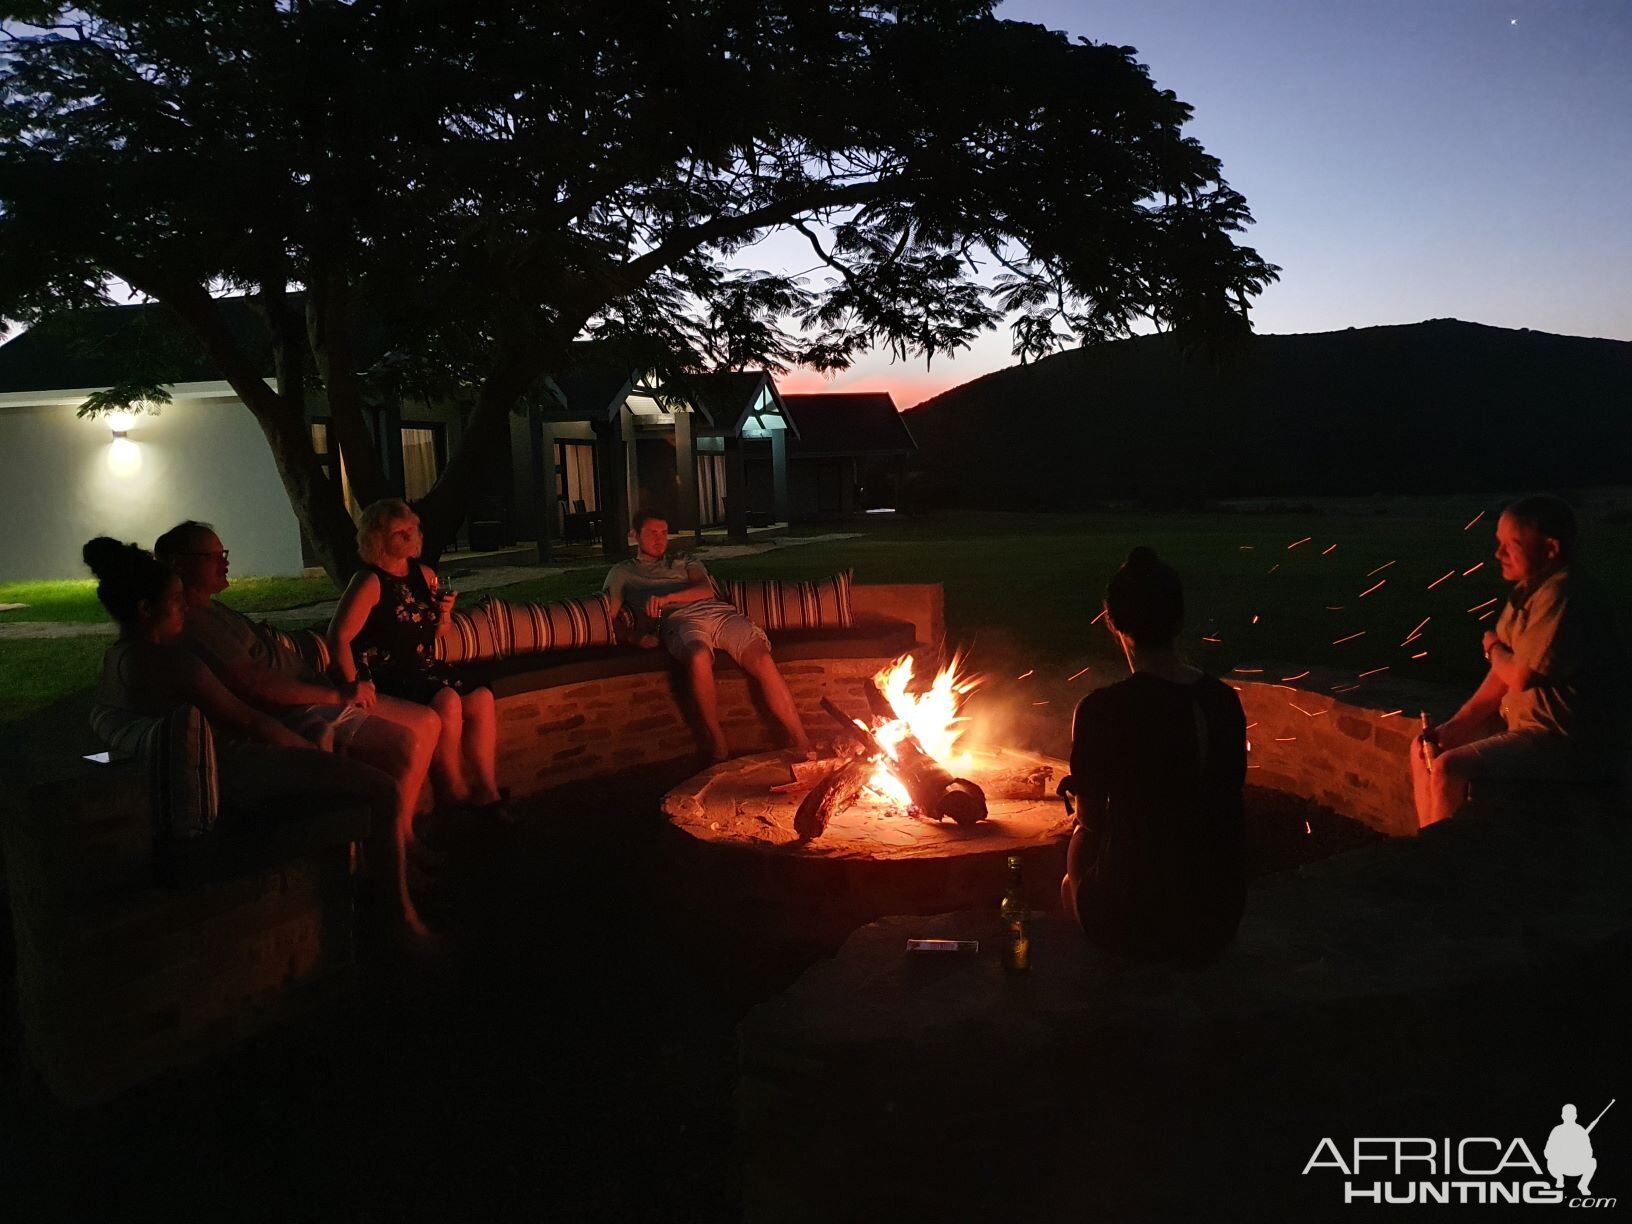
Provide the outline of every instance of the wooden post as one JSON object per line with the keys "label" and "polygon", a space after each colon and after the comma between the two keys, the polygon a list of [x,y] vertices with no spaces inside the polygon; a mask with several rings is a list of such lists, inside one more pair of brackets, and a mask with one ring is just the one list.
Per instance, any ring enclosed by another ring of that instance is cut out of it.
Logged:
{"label": "wooden post", "polygon": [[771,442],[773,477],[773,509],[776,522],[786,525],[789,521],[788,462],[787,434],[785,429],[772,429]]}
{"label": "wooden post", "polygon": [[675,534],[690,533],[697,543],[701,543],[700,515],[695,444],[695,419],[691,408],[681,408],[674,412],[678,503],[674,509],[675,521],[669,525]]}
{"label": "wooden post", "polygon": [[527,419],[528,443],[528,470],[531,495],[529,501],[539,562],[545,561],[550,555],[550,544],[555,535],[558,521],[557,496],[557,480],[553,431],[542,419],[542,414],[534,409],[529,411]]}
{"label": "wooden post", "polygon": [[627,464],[620,420],[596,420],[592,426],[596,439],[596,452],[601,520],[601,537],[603,556],[620,559],[628,555],[629,509],[627,502]]}
{"label": "wooden post", "polygon": [[747,521],[748,498],[744,444],[740,435],[733,434],[725,436],[724,443],[726,464],[727,534],[729,539],[739,542],[746,542],[748,538]]}

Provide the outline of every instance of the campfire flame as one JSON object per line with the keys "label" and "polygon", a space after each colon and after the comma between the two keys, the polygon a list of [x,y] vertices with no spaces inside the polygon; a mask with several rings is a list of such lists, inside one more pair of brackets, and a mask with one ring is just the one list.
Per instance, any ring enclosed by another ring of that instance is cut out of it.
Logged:
{"label": "campfire flame", "polygon": [[[910,734],[938,764],[955,773],[966,767],[966,760],[956,747],[970,720],[959,715],[965,696],[979,686],[980,679],[961,671],[961,656],[939,671],[928,688],[917,692],[908,691],[914,675],[914,658],[909,653],[874,676],[874,681],[895,716],[869,729],[857,720],[857,725],[870,732],[892,760],[897,758],[897,747]],[[868,785],[889,801],[908,807],[912,801],[907,789],[885,761],[881,760]]]}

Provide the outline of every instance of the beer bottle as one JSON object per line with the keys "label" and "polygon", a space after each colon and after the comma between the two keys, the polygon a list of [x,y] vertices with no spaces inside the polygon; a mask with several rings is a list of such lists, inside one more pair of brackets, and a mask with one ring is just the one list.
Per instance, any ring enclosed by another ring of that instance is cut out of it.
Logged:
{"label": "beer bottle", "polygon": [[1431,772],[1434,766],[1434,762],[1439,753],[1439,745],[1426,711],[1420,713],[1422,751],[1425,767]]}
{"label": "beer bottle", "polygon": [[1023,972],[1029,970],[1029,915],[1026,905],[1022,881],[1020,855],[1011,855],[1007,857],[1008,885],[1000,907],[1000,913],[1005,935],[1005,969],[1011,972]]}

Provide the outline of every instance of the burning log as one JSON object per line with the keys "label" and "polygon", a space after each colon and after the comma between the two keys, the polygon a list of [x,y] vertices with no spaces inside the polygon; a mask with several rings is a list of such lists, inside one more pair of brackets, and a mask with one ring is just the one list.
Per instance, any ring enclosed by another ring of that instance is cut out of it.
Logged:
{"label": "burning log", "polygon": [[[863,730],[830,700],[824,697],[821,703],[825,711],[839,723],[862,737],[865,747],[900,779],[916,807],[931,820],[949,817],[961,825],[972,825],[987,816],[986,797],[979,785],[966,779],[956,778],[928,754],[910,733],[897,743],[893,758],[872,735]],[[872,684],[863,686],[870,707],[889,709],[887,702]]]}
{"label": "burning log", "polygon": [[875,767],[874,759],[863,756],[843,765],[820,780],[801,801],[794,817],[794,830],[801,840],[808,841],[821,835],[833,817],[856,801],[867,784]]}

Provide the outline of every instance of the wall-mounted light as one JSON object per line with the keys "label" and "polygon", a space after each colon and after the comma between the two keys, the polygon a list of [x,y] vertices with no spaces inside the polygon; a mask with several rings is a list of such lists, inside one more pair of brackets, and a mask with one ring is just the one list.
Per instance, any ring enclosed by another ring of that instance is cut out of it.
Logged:
{"label": "wall-mounted light", "polygon": [[123,411],[116,411],[107,414],[105,418],[113,438],[118,439],[126,438],[134,423],[134,414]]}

